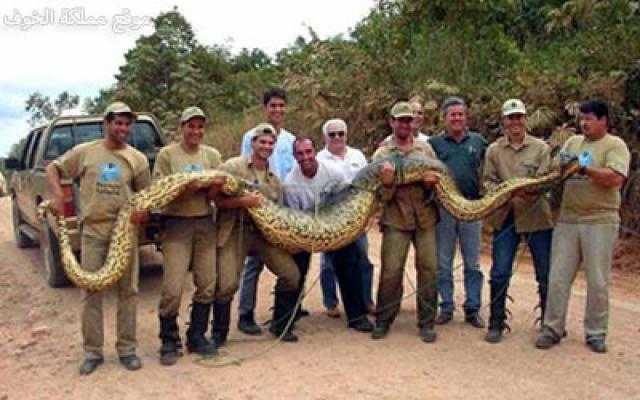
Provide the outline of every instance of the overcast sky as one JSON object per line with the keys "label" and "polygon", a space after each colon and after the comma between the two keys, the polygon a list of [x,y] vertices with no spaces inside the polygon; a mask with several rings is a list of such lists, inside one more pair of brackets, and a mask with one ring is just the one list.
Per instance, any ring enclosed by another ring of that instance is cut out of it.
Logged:
{"label": "overcast sky", "polygon": [[3,0],[0,4],[0,49],[2,56],[0,67],[0,156],[6,155],[11,145],[28,133],[27,114],[24,110],[25,101],[31,92],[38,91],[52,98],[62,91],[67,90],[82,97],[96,96],[99,89],[114,84],[113,76],[124,62],[124,52],[133,47],[137,38],[152,31],[148,18],[172,9],[175,4],[191,24],[200,43],[228,45],[234,53],[243,48],[261,48],[271,55],[290,44],[300,35],[306,36],[307,26],[312,27],[321,38],[347,32],[366,15],[375,2],[371,0],[285,0],[267,1],[255,0],[209,1],[207,5],[201,1],[156,0],[152,1],[67,1]]}

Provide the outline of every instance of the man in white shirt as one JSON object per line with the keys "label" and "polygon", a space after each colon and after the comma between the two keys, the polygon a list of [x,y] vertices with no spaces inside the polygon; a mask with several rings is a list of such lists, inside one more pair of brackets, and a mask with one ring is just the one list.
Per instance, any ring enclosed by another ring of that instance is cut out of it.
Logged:
{"label": "man in white shirt", "polygon": [[[313,212],[332,194],[347,184],[347,179],[338,169],[334,169],[332,165],[317,159],[313,139],[298,137],[293,144],[293,153],[298,164],[294,167],[285,180],[284,191],[286,202],[290,207]],[[359,246],[354,242],[338,250],[326,253],[332,257],[348,321],[348,327],[361,332],[372,332],[373,326],[366,316],[367,309],[361,295],[362,291],[359,265],[362,258]],[[309,266],[311,254],[306,252],[300,252],[293,256],[300,271],[301,278],[300,287],[300,294],[304,289],[304,282]]]}
{"label": "man in white shirt", "polygon": [[[350,183],[361,169],[367,165],[367,160],[361,151],[347,145],[348,126],[343,119],[329,119],[324,123],[322,130],[326,147],[318,153],[317,159],[341,171],[349,183]],[[337,318],[341,315],[337,308],[338,300],[336,293],[336,278],[331,257],[323,252],[321,256],[321,285],[323,297],[323,303],[329,317]],[[372,312],[374,308],[371,291],[373,275],[373,267],[368,258],[368,243],[366,234],[363,234],[356,242],[360,249],[363,258],[360,264],[362,283],[362,298],[368,311]]]}

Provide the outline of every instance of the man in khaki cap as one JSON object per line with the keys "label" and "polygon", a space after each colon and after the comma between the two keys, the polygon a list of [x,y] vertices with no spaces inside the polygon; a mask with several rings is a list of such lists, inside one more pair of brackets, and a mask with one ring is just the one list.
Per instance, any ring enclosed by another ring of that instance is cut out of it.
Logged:
{"label": "man in khaki cap", "polygon": [[[429,141],[429,136],[421,131],[424,122],[424,118],[425,108],[423,104],[422,96],[413,96],[408,102],[408,103],[412,110],[414,119],[412,125],[412,132],[414,139],[425,143]],[[392,139],[394,135],[389,135],[384,139],[383,144],[389,143]]]}
{"label": "man in khaki cap", "polygon": [[[142,153],[127,144],[127,139],[136,116],[125,103],[115,102],[108,106],[104,114],[104,139],[77,145],[47,166],[46,170],[51,196],[58,211],[62,216],[63,204],[63,194],[60,178],[80,178],[81,238],[82,267],[94,272],[103,266],[106,257],[114,223],[120,208],[135,192],[143,189],[151,182],[148,160]],[[117,338],[116,346],[120,361],[128,370],[138,370],[142,364],[136,353],[136,301],[138,289],[138,252],[135,244],[132,249],[131,261],[126,273],[115,285],[118,294],[117,319]],[[85,375],[92,373],[103,361],[103,333],[102,292],[84,291],[82,318],[82,333],[85,355],[85,359],[80,368],[80,374]],[[131,220],[136,224],[144,223],[148,218],[147,211],[133,213]]]}
{"label": "man in khaki cap", "polygon": [[[372,339],[381,339],[385,337],[399,311],[402,298],[404,269],[410,244],[414,246],[416,260],[415,265],[417,273],[417,292],[416,296],[418,323],[422,340],[428,343],[437,340],[434,328],[437,305],[437,291],[436,287],[437,267],[435,226],[438,217],[433,196],[432,188],[438,181],[438,175],[430,173],[425,174],[423,182],[407,185],[398,185],[394,184],[395,168],[391,162],[385,161],[381,169],[381,179],[383,186],[379,194],[384,204],[380,224],[383,232],[382,243],[382,262],[378,293],[375,328],[372,333]],[[416,158],[432,160],[436,164],[436,156],[430,145],[416,140],[412,133],[414,112],[407,102],[398,102],[391,109],[389,121],[393,134],[391,142],[380,147],[373,156],[373,162],[391,158],[406,159]]]}
{"label": "man in khaki cap", "polygon": [[[190,351],[204,355],[213,355],[216,351],[215,345],[210,342],[203,336],[207,329],[210,310],[214,299],[216,283],[215,258],[216,254],[214,212],[211,203],[223,181],[205,187],[198,182],[192,182],[181,196],[162,210],[164,217],[164,229],[162,242],[164,265],[163,279],[159,311],[161,347],[160,352],[160,362],[164,365],[174,365],[179,355],[180,339],[177,320],[185,278],[191,268],[195,289],[192,301],[190,323],[187,332],[187,347]],[[156,180],[175,173],[194,173],[216,168],[221,164],[221,155],[216,149],[202,144],[206,119],[204,112],[199,107],[188,107],[183,112],[180,118],[181,139],[179,143],[172,143],[159,151],[152,176]]]}
{"label": "man in khaki cap", "polygon": [[[282,341],[295,342],[299,338],[292,332],[294,324],[288,324],[291,314],[296,307],[300,275],[298,268],[290,254],[266,241],[262,236],[245,209],[259,206],[266,198],[275,202],[282,202],[282,193],[280,179],[270,170],[268,161],[273,152],[277,136],[275,128],[270,124],[263,123],[254,128],[251,139],[252,152],[248,155],[231,158],[222,164],[220,169],[252,183],[257,191],[240,197],[230,197],[220,194],[214,203],[219,207],[217,244],[218,248],[217,266],[218,274],[218,281],[216,293],[216,302],[231,303],[238,288],[244,260],[248,254],[255,254],[264,259],[268,269],[277,276],[273,314],[270,330],[272,334],[278,337],[282,336]],[[225,327],[214,323],[213,332],[229,329],[228,320]]]}
{"label": "man in khaki cap", "polygon": [[594,352],[603,353],[607,351],[606,338],[608,331],[609,308],[608,287],[614,246],[618,233],[620,220],[619,211],[621,200],[620,189],[628,176],[630,155],[627,145],[621,138],[608,133],[608,105],[602,101],[592,100],[580,104],[580,123],[583,134],[572,136],[563,147],[562,152],[577,156],[581,169],[580,173],[571,177],[565,182],[560,212],[552,240],[551,267],[548,296],[542,331],[535,344],[539,349],[547,349],[557,344],[565,334],[565,325],[571,288],[579,266],[585,271],[587,285],[587,296],[584,320],[584,332],[587,346]]}
{"label": "man in khaki cap", "polygon": [[[490,285],[491,297],[489,327],[485,340],[490,343],[499,343],[502,339],[504,330],[509,328],[506,324],[505,304],[514,262],[518,247],[523,235],[532,255],[539,295],[542,319],[544,315],[547,292],[553,222],[549,203],[547,197],[534,191],[517,191],[510,202],[489,216],[488,223],[493,229],[492,252],[492,267],[490,273]],[[483,177],[485,187],[490,188],[514,177],[534,177],[548,172],[551,160],[549,146],[543,141],[526,133],[527,114],[524,103],[518,99],[510,99],[505,102],[502,108],[503,129],[504,135],[489,146],[486,154]]]}

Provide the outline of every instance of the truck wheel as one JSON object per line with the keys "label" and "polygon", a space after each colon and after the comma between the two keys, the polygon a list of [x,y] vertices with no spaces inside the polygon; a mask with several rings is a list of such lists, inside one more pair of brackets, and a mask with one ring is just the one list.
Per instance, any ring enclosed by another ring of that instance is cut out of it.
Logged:
{"label": "truck wheel", "polygon": [[60,248],[58,239],[49,225],[48,221],[44,218],[40,232],[41,238],[40,243],[40,247],[44,263],[46,280],[50,287],[56,288],[68,286],[70,283],[63,268],[60,255]]}
{"label": "truck wheel", "polygon": [[14,237],[17,247],[22,248],[32,247],[36,244],[26,235],[20,230],[20,226],[24,223],[20,215],[19,206],[18,208],[17,200],[14,195],[11,205],[12,223]]}

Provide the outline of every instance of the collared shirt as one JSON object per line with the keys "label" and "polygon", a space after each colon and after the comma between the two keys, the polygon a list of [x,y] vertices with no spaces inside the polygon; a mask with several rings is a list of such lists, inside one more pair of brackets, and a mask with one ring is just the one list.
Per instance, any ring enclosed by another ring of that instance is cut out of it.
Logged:
{"label": "collared shirt", "polygon": [[[430,136],[420,131],[414,136],[414,140],[420,141],[421,142],[426,143],[430,140]],[[381,145],[390,143],[393,139],[393,135],[390,135],[385,138],[381,144]]]}
{"label": "collared shirt", "polygon": [[[390,226],[403,231],[410,231],[418,229],[433,229],[438,219],[437,209],[433,200],[433,192],[425,188],[421,182],[416,184],[394,186],[390,188],[382,188],[380,195],[384,204],[380,225]],[[406,158],[428,158],[435,159],[436,155],[430,145],[414,140],[413,147],[405,152],[399,149],[394,140],[378,148],[372,157],[372,161],[380,161],[395,156]]]}
{"label": "collared shirt", "polygon": [[445,132],[437,136],[431,137],[429,142],[438,157],[449,169],[458,188],[463,196],[468,199],[473,200],[480,198],[480,183],[481,169],[488,143],[481,135],[473,132],[467,131],[460,142],[457,142]]}
{"label": "collared shirt", "polygon": [[[521,147],[517,148],[512,145],[506,136],[501,137],[489,146],[486,153],[483,176],[485,188],[489,190],[492,185],[499,184],[513,177],[534,177],[542,175],[548,172],[551,166],[550,147],[543,141],[530,135],[526,134]],[[494,229],[500,229],[509,214],[513,209],[514,215],[516,232],[521,233],[538,231],[553,228],[552,215],[548,199],[544,194],[535,197],[531,202],[517,201],[509,202],[504,206],[497,210],[488,217],[488,223]]]}
{"label": "collared shirt", "polygon": [[145,155],[136,149],[128,145],[121,149],[114,150],[106,147],[104,139],[101,139],[75,146],[53,162],[65,178],[80,178],[80,203],[82,227],[82,233],[100,239],[109,239],[115,221],[121,207],[134,193],[143,189],[149,185],[151,180],[148,161]]}
{"label": "collared shirt", "polygon": [[[619,210],[621,202],[620,188],[606,188],[593,182],[588,176],[576,174],[569,178],[565,183],[560,213],[558,221],[565,223],[576,223],[597,224],[616,223],[620,222]],[[592,166],[598,168],[609,168],[626,177],[629,171],[630,155],[627,144],[620,138],[609,133],[597,140],[591,140],[583,135],[572,136],[564,145],[562,152],[578,156],[585,151],[591,153],[593,162]]]}
{"label": "collared shirt", "polygon": [[[267,170],[258,170],[254,167],[250,156],[237,156],[226,161],[218,168],[221,170],[243,179],[254,185],[254,189],[260,192],[267,198],[278,203],[282,203],[282,198],[280,180],[267,166]],[[243,223],[251,224],[251,219],[245,209],[218,209],[218,246],[222,246],[228,238],[236,221],[243,221]]]}
{"label": "collared shirt", "polygon": [[[157,180],[169,175],[177,173],[195,173],[218,167],[222,161],[220,153],[214,148],[206,145],[199,145],[198,150],[194,153],[188,153],[181,143],[173,143],[161,149],[157,156],[152,177]],[[199,191],[190,196],[178,198],[162,210],[163,214],[171,216],[182,217],[199,217],[212,214],[213,210],[205,192]]]}
{"label": "collared shirt", "polygon": [[286,204],[292,208],[303,210],[312,210],[319,205],[329,196],[342,186],[348,183],[346,178],[342,172],[322,160],[318,160],[318,168],[315,175],[310,178],[304,175],[297,163],[288,175],[283,186],[283,190]]}
{"label": "collared shirt", "polygon": [[[278,134],[276,143],[272,154],[268,160],[271,169],[281,181],[283,181],[296,162],[293,156],[293,144],[295,136],[283,128],[281,128]],[[241,156],[250,156],[252,152],[252,146],[253,128],[244,134],[241,147]]]}
{"label": "collared shirt", "polygon": [[367,161],[364,155],[361,151],[348,146],[347,145],[344,157],[340,157],[330,152],[326,147],[317,154],[317,159],[329,164],[335,168],[341,171],[349,183],[352,181],[359,171],[367,165]]}

